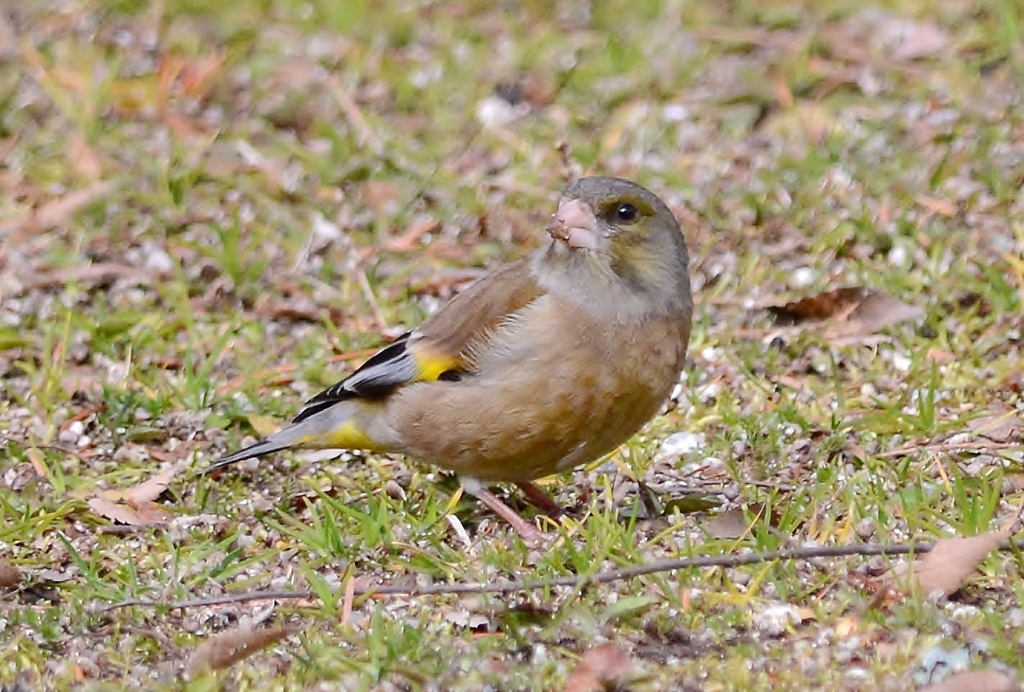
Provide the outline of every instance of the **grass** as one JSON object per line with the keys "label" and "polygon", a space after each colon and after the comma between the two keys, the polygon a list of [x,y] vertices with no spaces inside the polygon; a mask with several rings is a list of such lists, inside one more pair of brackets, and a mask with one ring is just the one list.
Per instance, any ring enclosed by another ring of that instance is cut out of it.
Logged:
{"label": "grass", "polygon": [[[0,558],[22,570],[23,582],[0,602],[0,685],[8,688],[506,690],[562,689],[582,656],[598,642],[613,641],[635,661],[631,690],[900,689],[923,684],[939,654],[1021,675],[1022,560],[1016,552],[991,555],[953,598],[877,601],[877,579],[889,562],[862,558],[687,570],[598,586],[504,595],[344,598],[346,582],[390,585],[556,578],[690,554],[973,535],[1010,523],[1021,504],[1024,158],[1022,8],[1015,2],[739,2],[524,3],[512,10],[473,0],[374,6],[367,2],[101,3],[18,3],[0,13],[0,387]],[[92,487],[128,488],[179,461],[194,469],[292,415],[304,399],[340,378],[371,350],[438,307],[468,275],[529,251],[566,180],[584,171],[632,177],[662,195],[679,215],[691,250],[698,313],[681,395],[613,459],[546,485],[571,512],[545,550],[531,549],[438,472],[395,458],[275,455],[258,467],[199,481],[181,473],[160,500],[175,516],[167,529],[114,528],[79,498]],[[844,286],[870,286],[925,310],[921,319],[886,328],[879,337],[840,345],[816,330],[778,330],[762,308]],[[299,632],[222,672],[182,676],[186,660],[211,635],[249,623],[295,626]],[[313,590],[319,599],[180,608],[97,608],[127,599],[184,600],[264,588]],[[741,539],[711,537],[708,522],[733,506],[766,507]],[[660,443],[679,430],[704,435],[699,450],[665,458]],[[654,488],[666,516],[637,514],[637,477]],[[985,438],[974,421],[1003,413],[1018,426]]]}

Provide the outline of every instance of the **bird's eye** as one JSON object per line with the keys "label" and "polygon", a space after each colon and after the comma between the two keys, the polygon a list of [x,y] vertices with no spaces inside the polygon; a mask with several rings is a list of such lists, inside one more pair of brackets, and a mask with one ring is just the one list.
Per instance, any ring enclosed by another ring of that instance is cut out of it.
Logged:
{"label": "bird's eye", "polygon": [[616,208],[615,215],[617,220],[622,223],[630,223],[636,220],[639,214],[638,210],[633,204],[627,203],[623,203]]}

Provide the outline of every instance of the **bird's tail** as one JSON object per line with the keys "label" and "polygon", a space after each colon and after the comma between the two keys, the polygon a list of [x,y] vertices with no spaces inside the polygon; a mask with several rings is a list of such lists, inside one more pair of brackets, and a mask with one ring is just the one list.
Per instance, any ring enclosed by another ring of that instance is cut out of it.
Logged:
{"label": "bird's tail", "polygon": [[207,468],[199,471],[197,475],[205,475],[246,459],[257,458],[278,451],[301,445],[308,439],[310,431],[302,423],[289,426],[263,440],[257,442],[238,451],[221,458]]}
{"label": "bird's tail", "polygon": [[318,449],[357,449],[381,452],[398,450],[395,434],[383,419],[383,403],[351,399],[323,407],[308,416],[300,415],[293,424],[256,443],[234,453],[223,457],[198,474],[204,475],[246,459],[260,457],[273,452],[291,448]]}

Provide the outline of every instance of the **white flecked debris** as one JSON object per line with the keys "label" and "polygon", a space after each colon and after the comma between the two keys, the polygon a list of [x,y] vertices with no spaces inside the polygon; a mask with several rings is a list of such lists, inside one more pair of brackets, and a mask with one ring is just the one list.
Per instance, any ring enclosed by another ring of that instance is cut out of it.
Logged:
{"label": "white flecked debris", "polygon": [[790,276],[790,286],[793,288],[804,288],[813,284],[817,277],[817,273],[813,268],[807,267],[801,267],[794,270]]}
{"label": "white flecked debris", "polygon": [[762,611],[753,613],[751,623],[754,629],[765,635],[773,637],[781,636],[792,626],[801,622],[802,618],[798,608],[790,604],[783,603],[771,604]]}
{"label": "white flecked debris", "polygon": [[666,438],[661,445],[659,453],[659,457],[678,457],[700,449],[705,445],[706,439],[704,433],[695,433],[683,431],[675,433]]}

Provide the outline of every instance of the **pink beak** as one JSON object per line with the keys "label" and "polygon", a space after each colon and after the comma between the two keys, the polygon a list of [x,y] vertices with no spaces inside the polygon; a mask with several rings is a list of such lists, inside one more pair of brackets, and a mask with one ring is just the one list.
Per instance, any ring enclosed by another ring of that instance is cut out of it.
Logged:
{"label": "pink beak", "polygon": [[589,205],[578,199],[573,199],[562,204],[551,218],[546,228],[547,232],[555,239],[563,242],[570,248],[581,249],[598,250],[605,244],[606,240],[599,227],[595,214]]}

